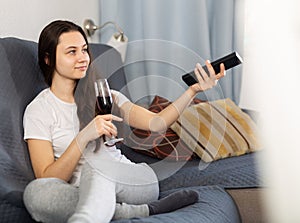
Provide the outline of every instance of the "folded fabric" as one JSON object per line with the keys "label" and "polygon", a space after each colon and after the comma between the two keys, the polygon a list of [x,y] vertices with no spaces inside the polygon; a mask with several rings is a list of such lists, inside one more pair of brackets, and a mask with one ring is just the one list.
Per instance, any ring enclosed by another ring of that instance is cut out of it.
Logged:
{"label": "folded fabric", "polygon": [[193,105],[187,108],[176,122],[170,127],[186,144],[194,152],[205,162],[209,162],[220,159],[233,156],[237,156],[252,152],[260,149],[260,144],[258,138],[257,127],[256,125],[249,115],[242,111],[230,98],[210,102]]}
{"label": "folded fabric", "polygon": [[[166,159],[174,161],[190,160],[196,157],[192,150],[188,148],[184,141],[180,139],[176,133],[170,128],[164,133],[158,133],[147,131],[142,130],[134,128],[127,137],[126,142],[127,145],[132,148],[136,151],[147,155],[153,157],[161,159]],[[172,102],[160,96],[155,96],[153,100],[148,109],[153,112],[158,113],[166,107]],[[194,103],[198,103],[201,101],[195,98]]]}

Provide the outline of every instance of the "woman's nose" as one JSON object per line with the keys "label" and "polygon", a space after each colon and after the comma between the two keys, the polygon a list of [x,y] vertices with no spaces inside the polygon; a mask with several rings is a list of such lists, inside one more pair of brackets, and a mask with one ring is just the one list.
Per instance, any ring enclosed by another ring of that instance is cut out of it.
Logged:
{"label": "woman's nose", "polygon": [[81,61],[87,61],[91,58],[89,58],[89,54],[85,52],[81,52],[78,56],[78,60]]}

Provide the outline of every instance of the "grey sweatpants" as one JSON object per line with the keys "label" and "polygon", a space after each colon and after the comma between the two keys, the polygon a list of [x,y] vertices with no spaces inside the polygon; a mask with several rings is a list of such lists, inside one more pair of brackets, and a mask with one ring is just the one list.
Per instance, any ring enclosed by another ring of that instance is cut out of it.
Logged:
{"label": "grey sweatpants", "polygon": [[61,180],[54,178],[49,178],[37,179],[31,182],[26,188],[24,194],[24,202],[27,209],[35,220],[43,222],[90,222],[105,223],[114,219],[149,216],[148,203],[158,199],[159,189],[156,175],[148,165],[122,162],[113,160],[105,153],[98,156],[88,156],[82,171],[79,188],[71,185]]}

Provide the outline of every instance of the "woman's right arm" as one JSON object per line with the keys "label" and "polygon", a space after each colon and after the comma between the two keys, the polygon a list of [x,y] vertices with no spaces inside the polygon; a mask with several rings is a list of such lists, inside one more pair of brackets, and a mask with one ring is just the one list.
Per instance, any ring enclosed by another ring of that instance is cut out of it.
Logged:
{"label": "woman's right arm", "polygon": [[79,161],[83,151],[87,145],[89,141],[94,140],[104,134],[110,136],[114,135],[115,136],[117,135],[117,131],[115,127],[112,123],[112,120],[117,121],[122,121],[122,119],[118,117],[111,115],[102,115],[94,118],[85,128],[81,130],[78,134],[72,141],[68,147],[65,151],[59,158],[55,160],[54,155],[52,144],[50,141],[37,139],[27,139],[28,146],[30,157],[34,172],[36,177],[39,178],[53,177],[61,179],[68,182],[71,178],[74,171]]}
{"label": "woman's right arm", "polygon": [[75,138],[71,143],[65,152],[63,153],[61,157],[55,160],[54,156],[53,149],[51,142],[46,140],[32,139],[27,140],[30,157],[32,165],[36,178],[40,178],[53,177],[61,179],[68,182],[71,178],[72,174],[76,167],[81,156],[81,152]]}

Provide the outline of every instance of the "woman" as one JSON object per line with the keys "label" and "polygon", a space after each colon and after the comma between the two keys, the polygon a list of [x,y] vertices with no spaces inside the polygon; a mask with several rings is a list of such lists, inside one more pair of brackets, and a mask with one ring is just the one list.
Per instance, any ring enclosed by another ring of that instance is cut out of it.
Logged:
{"label": "woman", "polygon": [[72,22],[58,20],[51,23],[44,28],[39,39],[38,54],[39,64],[49,87],[42,91],[27,107],[24,114],[24,139],[27,141],[31,160],[36,179],[27,186],[24,193],[24,203],[35,220],[45,222],[108,222],[112,219],[146,216],[172,211],[198,201],[198,195],[195,191],[189,190],[180,191],[158,201],[159,190],[156,176],[152,169],[146,164],[135,164],[122,155],[115,147],[106,147],[100,139],[100,148],[95,152],[96,142],[103,135],[110,136],[117,136],[117,130],[112,121],[123,121],[131,126],[141,129],[155,131],[163,131],[176,120],[198,92],[211,88],[216,85],[217,80],[224,76],[224,65],[221,65],[221,71],[217,76],[207,60],[206,64],[209,69],[209,77],[198,63],[195,70],[199,83],[189,87],[183,95],[161,112],[157,114],[149,111],[132,103],[121,93],[114,91],[114,102],[117,106],[123,119],[113,115],[101,115],[91,118],[88,122],[83,118],[84,106],[75,102],[75,93],[80,79],[87,79],[86,72],[90,64],[90,56],[87,39],[82,29]]}

